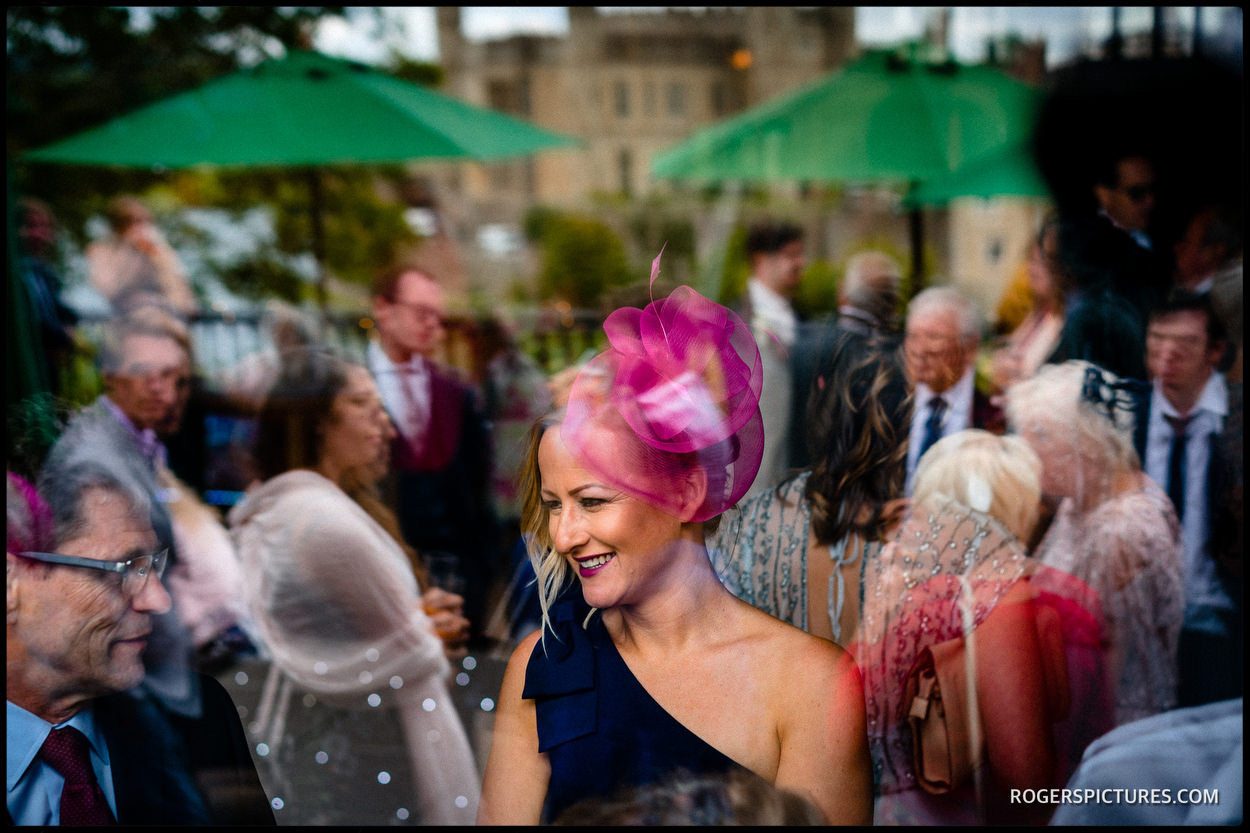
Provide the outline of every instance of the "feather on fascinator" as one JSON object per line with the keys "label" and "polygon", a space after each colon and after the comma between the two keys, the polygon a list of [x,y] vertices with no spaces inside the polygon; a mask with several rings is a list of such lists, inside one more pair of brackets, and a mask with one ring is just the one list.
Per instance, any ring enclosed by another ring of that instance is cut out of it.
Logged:
{"label": "feather on fascinator", "polygon": [[[561,436],[575,457],[604,481],[674,516],[702,522],[722,513],[745,494],[758,472],[763,453],[763,426],[758,404],[764,376],[759,352],[748,326],[738,315],[684,285],[643,309],[623,307],[610,314],[604,324],[610,347],[589,361],[573,381]],[[701,504],[690,515],[680,483],[696,467],[706,472],[708,488]],[[661,252],[652,263],[651,285],[658,275]]]}

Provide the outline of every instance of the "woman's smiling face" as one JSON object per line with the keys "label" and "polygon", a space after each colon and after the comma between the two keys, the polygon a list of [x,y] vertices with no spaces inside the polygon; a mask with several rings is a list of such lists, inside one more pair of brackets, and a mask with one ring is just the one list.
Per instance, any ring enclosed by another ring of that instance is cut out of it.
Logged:
{"label": "woman's smiling face", "polygon": [[[538,450],[542,500],[554,549],[567,560],[581,581],[584,598],[593,607],[604,608],[641,601],[671,563],[673,551],[681,535],[681,521],[605,483],[576,460],[565,445],[558,425],[545,431]],[[610,432],[605,432],[604,442],[610,442]]]}

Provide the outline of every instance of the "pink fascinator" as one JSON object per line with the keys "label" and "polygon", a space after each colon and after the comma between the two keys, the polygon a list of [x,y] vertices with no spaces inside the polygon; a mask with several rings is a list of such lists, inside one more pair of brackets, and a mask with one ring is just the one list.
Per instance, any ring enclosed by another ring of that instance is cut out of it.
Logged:
{"label": "pink fascinator", "polygon": [[[763,452],[763,430],[759,407],[763,373],[759,352],[749,328],[738,315],[684,285],[643,309],[623,307],[610,314],[603,325],[611,347],[588,362],[572,385],[562,429],[563,441],[580,462],[604,481],[677,517],[689,512],[681,485],[691,470],[700,467],[707,476],[707,493],[689,520],[704,521],[722,513],[745,494],[758,472]],[[655,284],[660,258],[654,260],[650,282]]]}

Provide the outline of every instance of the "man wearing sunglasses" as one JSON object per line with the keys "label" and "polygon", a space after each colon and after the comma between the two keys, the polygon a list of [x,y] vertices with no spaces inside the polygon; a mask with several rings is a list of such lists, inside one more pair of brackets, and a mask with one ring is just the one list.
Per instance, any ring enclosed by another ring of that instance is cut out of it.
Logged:
{"label": "man wearing sunglasses", "polygon": [[1106,167],[1094,186],[1094,193],[1100,208],[1100,213],[1107,217],[1115,226],[1125,232],[1141,247],[1148,250],[1153,248],[1148,232],[1152,213],[1155,207],[1155,171],[1150,159],[1142,155],[1128,155],[1114,160],[1113,164]]}
{"label": "man wearing sunglasses", "polygon": [[154,617],[170,610],[171,599],[161,580],[167,557],[152,529],[146,499],[98,463],[65,469],[40,482],[53,518],[53,535],[43,538],[24,529],[15,502],[34,510],[38,498],[27,494],[15,501],[10,477],[9,550],[6,554],[6,685],[7,811],[11,825],[274,823],[234,708],[221,686],[210,678],[202,679],[201,714],[192,719],[168,712],[138,686],[146,674],[142,654],[153,632]]}

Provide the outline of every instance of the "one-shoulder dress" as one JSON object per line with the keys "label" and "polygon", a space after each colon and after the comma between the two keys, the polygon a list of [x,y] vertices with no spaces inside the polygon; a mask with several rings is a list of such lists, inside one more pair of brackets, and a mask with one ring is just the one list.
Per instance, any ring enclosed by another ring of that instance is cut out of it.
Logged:
{"label": "one-shoulder dress", "polygon": [[742,767],[690,731],[663,709],[641,685],[621,658],[597,611],[583,629],[581,624],[588,609],[578,600],[559,603],[551,610],[551,626],[535,646],[527,667],[523,698],[536,700],[539,751],[548,754],[551,774],[543,815],[544,822],[551,822],[571,806],[587,798],[612,796],[624,788],[652,783],[680,771],[692,774],[727,773]]}

